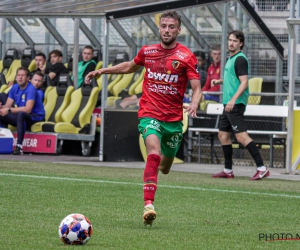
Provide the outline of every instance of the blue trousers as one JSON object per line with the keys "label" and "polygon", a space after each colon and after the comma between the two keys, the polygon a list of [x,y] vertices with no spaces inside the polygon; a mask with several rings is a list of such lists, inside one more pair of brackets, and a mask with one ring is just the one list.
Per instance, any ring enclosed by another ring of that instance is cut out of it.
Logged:
{"label": "blue trousers", "polygon": [[19,112],[15,114],[9,113],[8,114],[4,116],[0,116],[0,127],[6,127],[7,129],[8,124],[11,125],[16,126],[17,128],[17,132],[18,136],[17,143],[18,144],[22,145],[25,133],[27,129],[31,129],[29,128],[35,123],[39,121],[35,120],[32,120],[33,115],[25,112]]}

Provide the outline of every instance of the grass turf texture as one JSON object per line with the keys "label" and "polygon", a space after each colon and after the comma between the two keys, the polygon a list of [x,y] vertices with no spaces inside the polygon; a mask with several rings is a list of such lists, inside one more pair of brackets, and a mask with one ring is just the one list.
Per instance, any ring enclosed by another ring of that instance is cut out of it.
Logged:
{"label": "grass turf texture", "polygon": [[[290,233],[294,237],[300,234],[298,219],[300,195],[300,182],[268,179],[261,181],[249,181],[248,177],[237,177],[233,179],[213,179],[210,175],[194,173],[172,172],[168,175],[159,175],[159,186],[156,197],[155,206],[157,213],[157,218],[152,227],[144,227],[142,219],[143,203],[142,179],[143,169],[112,168],[46,163],[6,161],[0,161],[0,180],[1,200],[0,204],[1,224],[1,242],[0,249],[66,249],[58,236],[58,225],[65,216],[72,213],[82,213],[90,219],[93,225],[93,235],[90,241],[84,246],[88,249],[147,249],[151,250],[160,249],[299,249],[300,241],[265,241],[265,238],[259,239],[259,234],[285,234]],[[68,246],[72,249],[79,246]]]}

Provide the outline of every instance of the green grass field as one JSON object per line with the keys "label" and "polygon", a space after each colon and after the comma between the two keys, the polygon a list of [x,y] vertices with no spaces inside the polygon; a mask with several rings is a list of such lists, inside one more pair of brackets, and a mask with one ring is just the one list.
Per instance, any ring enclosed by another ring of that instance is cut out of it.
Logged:
{"label": "green grass field", "polygon": [[[142,220],[143,204],[142,169],[109,168],[88,166],[30,162],[0,161],[0,188],[1,238],[0,249],[67,249],[83,248],[90,249],[139,249],[148,250],[182,249],[186,250],[199,249],[300,249],[300,240],[284,240],[266,241],[265,236],[279,238],[294,238],[300,236],[299,218],[300,182],[268,179],[261,181],[249,181],[248,177],[237,177],[233,179],[212,179],[210,175],[193,173],[172,172],[168,175],[159,175],[159,187],[157,191],[155,204],[157,218],[152,227],[145,227]],[[58,236],[58,226],[63,218],[70,213],[82,213],[90,219],[93,225],[93,236],[85,246],[64,246]]]}

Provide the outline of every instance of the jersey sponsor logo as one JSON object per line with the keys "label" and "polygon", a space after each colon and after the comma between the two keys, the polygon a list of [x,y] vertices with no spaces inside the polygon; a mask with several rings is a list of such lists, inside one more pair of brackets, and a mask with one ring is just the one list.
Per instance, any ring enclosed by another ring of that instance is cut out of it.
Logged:
{"label": "jersey sponsor logo", "polygon": [[178,52],[177,50],[175,54],[179,59],[184,60],[188,57],[188,54],[184,53],[183,52],[178,50]]}
{"label": "jersey sponsor logo", "polygon": [[172,66],[175,70],[176,69],[179,67],[180,63],[179,61],[175,60],[173,60],[172,62]]}
{"label": "jersey sponsor logo", "polygon": [[145,130],[148,131],[149,128],[153,129],[157,131],[161,132],[160,126],[159,122],[155,120],[151,120],[150,122],[151,123],[147,125],[145,129],[144,132],[144,134],[146,134]]}
{"label": "jersey sponsor logo", "polygon": [[177,88],[176,88],[172,86],[161,84],[156,84],[148,83],[148,90],[153,92],[165,94],[169,94],[174,95],[178,94],[178,92]]}
{"label": "jersey sponsor logo", "polygon": [[145,62],[148,63],[155,63],[155,61],[153,60],[147,60],[146,58]]}
{"label": "jersey sponsor logo", "polygon": [[171,138],[171,141],[168,141],[166,144],[171,148],[177,148],[182,139],[182,138],[181,134],[175,134],[177,135],[173,135]]}
{"label": "jersey sponsor logo", "polygon": [[25,103],[25,95],[24,93],[21,97],[23,103],[24,101]]}
{"label": "jersey sponsor logo", "polygon": [[155,49],[150,49],[152,50],[148,50],[144,51],[145,56],[146,55],[156,53],[159,51]]}
{"label": "jersey sponsor logo", "polygon": [[151,72],[151,69],[149,68],[147,69],[148,73],[148,77],[149,79],[153,79],[161,81],[164,81],[168,83],[177,83],[178,81],[178,75],[172,74],[168,74],[155,72]]}

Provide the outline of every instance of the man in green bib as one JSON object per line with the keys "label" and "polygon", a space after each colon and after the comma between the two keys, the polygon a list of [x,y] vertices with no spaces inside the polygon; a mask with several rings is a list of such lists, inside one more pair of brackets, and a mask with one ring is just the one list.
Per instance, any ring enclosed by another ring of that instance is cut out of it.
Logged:
{"label": "man in green bib", "polygon": [[85,46],[82,52],[82,56],[83,60],[78,63],[78,88],[81,87],[85,79],[85,76],[90,72],[94,71],[97,63],[94,59],[93,61],[94,51],[93,47],[89,46]]}
{"label": "man in green bib", "polygon": [[220,121],[218,136],[222,146],[225,160],[225,166],[223,171],[212,176],[214,178],[235,178],[232,169],[232,156],[233,154],[232,143],[230,135],[233,131],[238,142],[242,144],[249,152],[253,158],[257,166],[257,170],[254,176],[249,179],[252,180],[260,180],[270,175],[269,170],[265,167],[260,153],[256,145],[247,133],[247,127],[244,118],[244,114],[248,100],[249,95],[248,84],[248,80],[249,64],[248,59],[245,54],[241,51],[243,48],[245,39],[242,31],[234,30],[228,34],[228,48],[230,55],[226,63],[224,73],[224,79],[212,80],[212,86],[219,84],[223,84],[223,101],[224,109]]}

